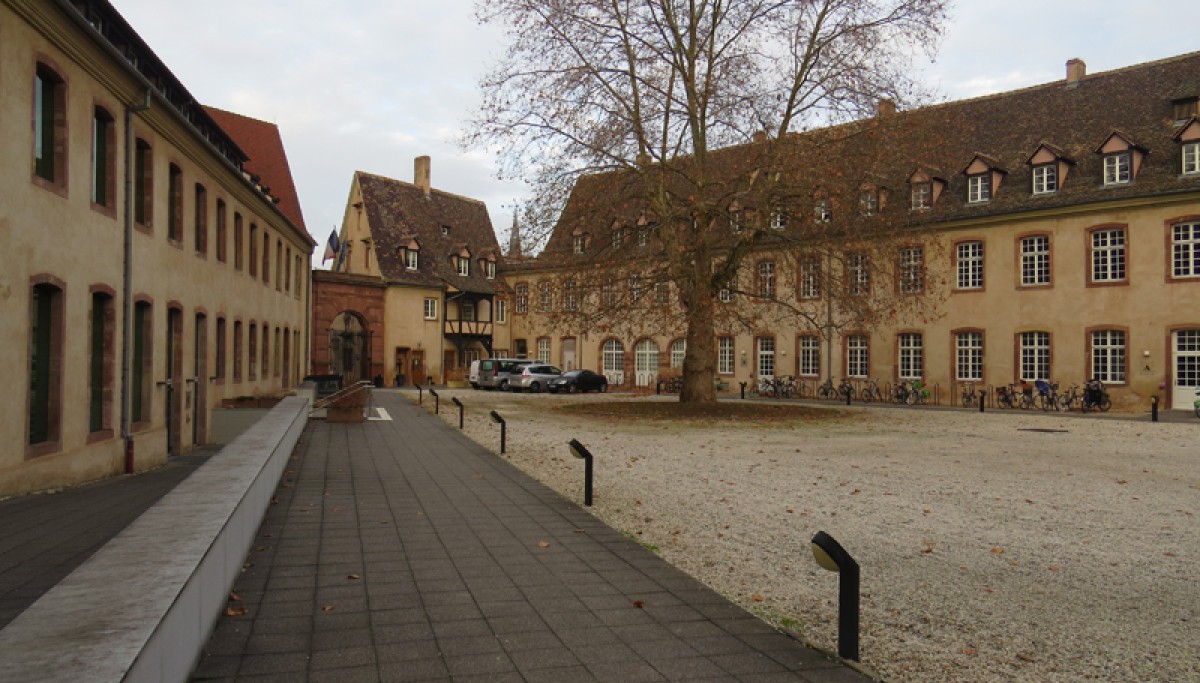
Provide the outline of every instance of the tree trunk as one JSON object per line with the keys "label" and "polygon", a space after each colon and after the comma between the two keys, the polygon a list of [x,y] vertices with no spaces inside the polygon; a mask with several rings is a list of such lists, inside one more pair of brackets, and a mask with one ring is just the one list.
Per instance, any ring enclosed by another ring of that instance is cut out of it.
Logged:
{"label": "tree trunk", "polygon": [[688,274],[688,294],[683,298],[686,309],[687,334],[680,403],[711,403],[716,401],[715,374],[715,333],[714,302],[711,289],[711,263],[702,249],[701,255],[696,257]]}

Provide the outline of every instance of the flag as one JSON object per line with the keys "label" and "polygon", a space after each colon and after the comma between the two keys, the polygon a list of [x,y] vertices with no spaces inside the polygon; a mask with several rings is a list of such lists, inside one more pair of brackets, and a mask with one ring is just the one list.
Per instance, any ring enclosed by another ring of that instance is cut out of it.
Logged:
{"label": "flag", "polygon": [[340,244],[336,229],[331,234],[327,243],[322,263],[334,258],[340,253]]}

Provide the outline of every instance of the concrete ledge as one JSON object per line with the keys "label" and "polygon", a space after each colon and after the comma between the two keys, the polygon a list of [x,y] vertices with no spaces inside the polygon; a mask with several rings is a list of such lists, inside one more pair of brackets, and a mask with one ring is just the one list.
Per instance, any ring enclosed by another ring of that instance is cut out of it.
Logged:
{"label": "concrete ledge", "polygon": [[0,681],[186,681],[228,597],[282,472],[307,421],[308,399],[289,397],[162,499],[0,632]]}

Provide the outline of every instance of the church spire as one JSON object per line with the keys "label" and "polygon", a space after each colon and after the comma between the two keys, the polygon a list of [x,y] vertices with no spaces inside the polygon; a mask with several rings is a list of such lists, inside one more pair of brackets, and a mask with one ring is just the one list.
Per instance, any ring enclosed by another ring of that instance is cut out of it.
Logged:
{"label": "church spire", "polygon": [[520,258],[522,255],[521,241],[518,220],[516,211],[514,210],[512,227],[510,232],[508,250],[506,256],[510,258]]}

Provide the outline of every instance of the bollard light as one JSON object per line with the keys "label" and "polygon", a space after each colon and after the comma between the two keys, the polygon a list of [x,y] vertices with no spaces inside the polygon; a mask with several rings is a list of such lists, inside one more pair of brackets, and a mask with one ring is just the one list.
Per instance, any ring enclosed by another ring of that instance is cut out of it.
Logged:
{"label": "bollard light", "polygon": [[593,476],[593,457],[589,450],[585,447],[576,439],[571,439],[568,443],[571,454],[575,457],[584,460],[585,464],[584,499],[585,506],[592,506]]}
{"label": "bollard light", "polygon": [[985,399],[987,394],[986,390],[979,390],[979,412],[981,413],[985,412]]}
{"label": "bollard light", "polygon": [[741,398],[743,401],[746,397],[746,390],[747,382],[742,381],[744,382],[740,382]]}
{"label": "bollard light", "polygon": [[859,661],[859,567],[857,563],[841,545],[824,531],[820,531],[812,538],[811,547],[815,560],[822,568],[839,573],[839,610],[838,653],[843,659]]}
{"label": "bollard light", "polygon": [[452,402],[458,407],[459,413],[459,423],[460,431],[464,426],[464,406],[458,397],[452,397]]}
{"label": "bollard light", "polygon": [[493,422],[499,424],[501,432],[500,441],[500,453],[503,454],[506,452],[506,421],[493,409],[490,413],[490,417]]}
{"label": "bollard light", "polygon": [[1156,395],[1151,397],[1152,405],[1152,422],[1159,422],[1159,397]]}
{"label": "bollard light", "polygon": [[429,391],[435,400],[435,415],[440,414],[440,398],[436,390],[431,387]]}

